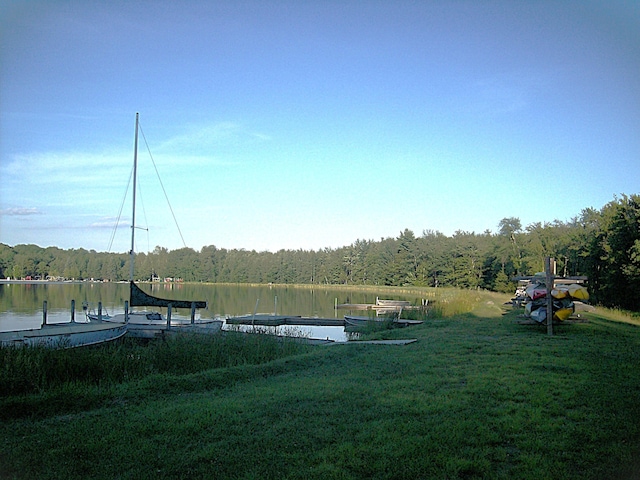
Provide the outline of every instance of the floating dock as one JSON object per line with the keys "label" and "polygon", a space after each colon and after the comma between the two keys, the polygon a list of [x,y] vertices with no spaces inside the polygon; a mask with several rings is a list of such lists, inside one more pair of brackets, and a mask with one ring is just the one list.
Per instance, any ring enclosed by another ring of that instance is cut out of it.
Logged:
{"label": "floating dock", "polygon": [[246,315],[226,318],[226,323],[232,325],[249,325],[272,326],[274,327],[286,325],[309,326],[344,326],[345,322],[344,318],[327,318],[277,315],[257,314],[255,315]]}

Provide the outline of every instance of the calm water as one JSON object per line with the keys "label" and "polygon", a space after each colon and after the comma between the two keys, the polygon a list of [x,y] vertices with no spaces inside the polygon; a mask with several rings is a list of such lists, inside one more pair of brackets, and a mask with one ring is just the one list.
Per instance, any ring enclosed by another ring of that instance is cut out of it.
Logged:
{"label": "calm water", "polygon": [[[146,292],[164,298],[185,300],[208,301],[208,309],[199,311],[199,317],[203,319],[250,314],[257,308],[257,313],[264,313],[329,318],[342,318],[346,311],[334,309],[335,304],[350,303],[374,303],[377,295],[386,298],[406,299],[417,304],[421,299],[385,295],[371,291],[339,289],[276,286],[214,285],[144,284],[140,287]],[[71,301],[75,300],[75,321],[84,321],[83,303],[88,304],[89,308],[97,311],[98,302],[102,302],[103,312],[111,314],[124,312],[124,301],[129,299],[129,284],[55,283],[15,284],[0,283],[0,331],[40,328],[42,321],[43,302],[47,300],[47,322],[52,323],[71,321]],[[297,333],[314,338],[327,338],[338,341],[347,340],[343,327],[295,327]],[[172,318],[189,318],[190,312],[184,309],[172,311]]]}

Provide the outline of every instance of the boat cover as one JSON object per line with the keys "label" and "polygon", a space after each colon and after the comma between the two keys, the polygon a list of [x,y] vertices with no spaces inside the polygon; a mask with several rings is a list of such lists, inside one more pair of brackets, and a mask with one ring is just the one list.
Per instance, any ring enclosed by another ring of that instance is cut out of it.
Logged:
{"label": "boat cover", "polygon": [[207,308],[207,301],[185,301],[164,299],[152,296],[142,291],[134,282],[130,282],[130,306],[141,306],[168,307],[169,303],[174,308],[190,308],[194,303],[196,308]]}

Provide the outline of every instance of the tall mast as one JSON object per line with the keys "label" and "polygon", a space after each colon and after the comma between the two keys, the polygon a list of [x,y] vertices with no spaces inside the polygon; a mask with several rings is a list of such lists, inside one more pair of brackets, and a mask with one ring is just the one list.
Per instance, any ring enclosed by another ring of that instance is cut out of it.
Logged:
{"label": "tall mast", "polygon": [[139,113],[136,113],[134,148],[134,157],[133,180],[133,199],[131,231],[131,239],[130,262],[130,281],[134,282],[134,260],[135,254],[134,249],[135,243],[134,237],[135,227],[136,195],[137,160],[138,140],[138,122]]}

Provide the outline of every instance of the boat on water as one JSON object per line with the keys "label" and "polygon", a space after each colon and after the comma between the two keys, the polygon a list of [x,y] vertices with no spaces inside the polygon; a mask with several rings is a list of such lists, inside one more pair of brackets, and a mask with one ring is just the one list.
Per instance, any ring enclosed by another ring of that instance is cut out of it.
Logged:
{"label": "boat on water", "polygon": [[424,322],[421,320],[416,320],[396,318],[375,318],[364,316],[344,315],[345,325],[349,326],[358,327],[362,327],[371,324],[389,322],[395,325],[402,326],[406,326],[422,324]]}
{"label": "boat on water", "polygon": [[407,307],[411,306],[409,301],[399,300],[385,299],[381,299],[377,297],[376,300],[376,306],[388,307]]}
{"label": "boat on water", "polygon": [[86,323],[74,322],[67,323],[45,324],[42,328],[7,332],[0,332],[0,346],[7,347],[29,347],[70,348],[94,345],[113,341],[119,339],[127,333],[127,324],[118,324],[103,322],[90,322]]}

